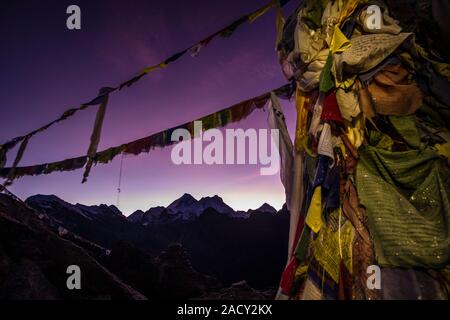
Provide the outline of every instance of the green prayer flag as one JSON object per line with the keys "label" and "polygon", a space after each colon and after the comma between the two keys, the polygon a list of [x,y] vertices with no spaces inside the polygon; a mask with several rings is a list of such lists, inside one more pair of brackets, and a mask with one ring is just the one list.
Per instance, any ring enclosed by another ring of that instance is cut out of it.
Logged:
{"label": "green prayer flag", "polygon": [[416,124],[415,115],[410,115],[408,116],[390,116],[389,119],[393,126],[396,130],[402,137],[409,146],[416,149],[420,147],[421,138],[418,130]]}
{"label": "green prayer flag", "polygon": [[335,84],[333,79],[331,70],[333,62],[333,56],[331,52],[330,52],[328,56],[324,67],[321,73],[320,78],[320,83],[319,88],[320,86],[320,91],[325,93],[329,91],[335,87]]}
{"label": "green prayer flag", "polygon": [[406,267],[442,268],[449,262],[450,256],[450,192],[449,169],[436,153],[430,149],[392,152],[369,146],[360,150],[360,159],[357,166],[356,185],[361,204],[365,207],[369,230],[374,241],[375,250],[379,265],[387,267]]}

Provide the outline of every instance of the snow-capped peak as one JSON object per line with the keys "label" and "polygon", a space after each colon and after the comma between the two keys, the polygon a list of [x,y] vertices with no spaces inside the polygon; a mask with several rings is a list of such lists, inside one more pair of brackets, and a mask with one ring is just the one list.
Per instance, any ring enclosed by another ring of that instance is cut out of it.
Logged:
{"label": "snow-capped peak", "polygon": [[266,203],[265,203],[257,209],[254,211],[258,211],[266,213],[273,213],[273,214],[277,213],[277,210],[273,207],[270,205]]}
{"label": "snow-capped peak", "polygon": [[206,209],[208,208],[212,208],[216,210],[218,212],[222,214],[234,214],[235,212],[232,208],[225,204],[222,198],[216,195],[212,197],[203,197],[199,202],[199,207],[202,212]]}
{"label": "snow-capped peak", "polygon": [[183,195],[178,199],[172,202],[167,208],[170,212],[175,213],[180,213],[191,212],[196,211],[196,206],[198,202],[193,196],[187,193]]}

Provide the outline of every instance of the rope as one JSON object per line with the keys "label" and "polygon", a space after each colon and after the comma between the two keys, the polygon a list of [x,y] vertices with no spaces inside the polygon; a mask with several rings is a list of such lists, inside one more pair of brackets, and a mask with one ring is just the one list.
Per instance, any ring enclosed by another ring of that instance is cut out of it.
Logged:
{"label": "rope", "polygon": [[123,153],[121,159],[120,163],[119,176],[118,182],[117,195],[117,200],[116,205],[118,209],[120,206],[120,201],[121,185],[122,177],[123,167],[123,163],[124,155]]}

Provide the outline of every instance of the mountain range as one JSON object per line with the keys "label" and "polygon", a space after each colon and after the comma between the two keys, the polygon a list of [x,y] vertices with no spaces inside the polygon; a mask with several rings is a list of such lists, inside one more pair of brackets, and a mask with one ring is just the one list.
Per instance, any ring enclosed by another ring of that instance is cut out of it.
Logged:
{"label": "mountain range", "polygon": [[194,269],[202,273],[216,278],[225,286],[244,280],[255,289],[276,288],[286,260],[289,214],[284,206],[279,212],[267,203],[257,209],[245,211],[235,211],[218,196],[205,197],[198,200],[189,194],[185,194],[166,207],[153,207],[145,211],[138,210],[126,217],[117,207],[105,204],[89,206],[81,204],[71,204],[53,195],[36,195],[30,197],[24,202],[40,214],[40,219],[61,235],[68,233],[73,234],[91,242],[106,252],[113,252],[118,244],[125,244],[152,256],[157,256],[173,245],[181,245]]}
{"label": "mountain range", "polygon": [[249,218],[251,213],[256,212],[277,213],[277,210],[265,202],[261,207],[255,210],[249,209],[247,212],[234,210],[224,202],[222,198],[216,195],[212,197],[204,197],[197,201],[192,195],[186,193],[178,199],[174,201],[166,208],[161,206],[153,207],[146,211],[138,210],[132,213],[128,218],[129,221],[147,226],[174,222],[178,220],[185,221],[191,221],[197,218],[208,209],[212,209],[216,212],[231,218],[240,218],[244,219]]}

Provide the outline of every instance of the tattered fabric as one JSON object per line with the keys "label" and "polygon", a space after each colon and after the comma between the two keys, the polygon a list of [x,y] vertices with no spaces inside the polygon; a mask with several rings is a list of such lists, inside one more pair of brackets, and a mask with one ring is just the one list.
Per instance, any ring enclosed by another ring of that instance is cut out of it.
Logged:
{"label": "tattered fabric", "polygon": [[449,169],[436,153],[429,149],[400,152],[390,152],[369,146],[360,151],[360,159],[357,166],[356,183],[359,197],[366,210],[370,232],[373,238],[378,262],[381,266],[396,267],[416,267],[443,268],[450,260],[450,205],[449,201],[450,193]]}

